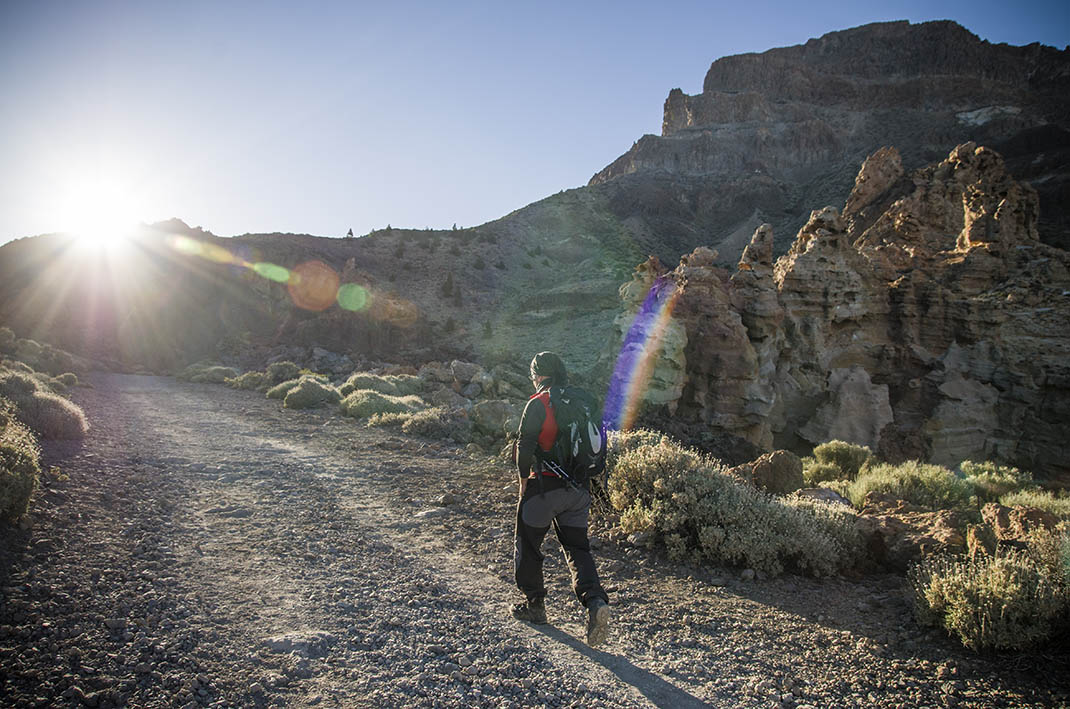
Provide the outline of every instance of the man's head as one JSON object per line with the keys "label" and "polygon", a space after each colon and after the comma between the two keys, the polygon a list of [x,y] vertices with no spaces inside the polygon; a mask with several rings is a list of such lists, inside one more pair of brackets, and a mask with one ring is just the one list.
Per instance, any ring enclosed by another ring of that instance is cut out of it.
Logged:
{"label": "man's head", "polygon": [[559,356],[549,351],[545,351],[537,354],[532,360],[530,366],[530,374],[533,382],[537,385],[545,378],[553,385],[563,386],[568,383],[567,371],[563,362]]}

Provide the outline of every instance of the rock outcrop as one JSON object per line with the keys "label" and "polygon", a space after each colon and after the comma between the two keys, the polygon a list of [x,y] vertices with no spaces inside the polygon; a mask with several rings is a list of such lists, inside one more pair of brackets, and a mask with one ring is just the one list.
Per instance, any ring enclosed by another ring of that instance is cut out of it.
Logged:
{"label": "rock outcrop", "polygon": [[[1070,52],[1035,44],[1022,47],[989,44],[952,21],[911,24],[905,21],[873,24],[830,33],[801,45],[717,59],[706,74],[702,93],[692,96],[673,88],[665,102],[662,136],[645,135],[628,152],[591,178],[592,186],[629,177],[624,187],[637,215],[687,210],[716,230],[708,242],[733,259],[742,247],[729,236],[755,210],[782,233],[794,233],[806,218],[801,210],[847,188],[861,158],[883,145],[897,145],[909,169],[937,160],[958,143],[973,141],[994,146],[1011,158],[1016,176],[1037,184],[1048,220],[1041,229],[1046,242],[1070,247],[1070,208],[1065,206],[1070,192],[1070,126],[1066,110],[1070,87]],[[666,197],[675,190],[679,204]]]}
{"label": "rock outcrop", "polygon": [[[683,331],[683,348],[662,351],[652,370],[678,372],[679,398],[666,403],[662,386],[649,403],[670,405],[678,418],[706,424],[744,438],[765,449],[783,448],[805,453],[815,444],[835,438],[867,446],[889,461],[916,458],[954,466],[966,459],[997,459],[1043,475],[1070,475],[1070,459],[1063,445],[1065,422],[1070,419],[1070,253],[1042,244],[1037,233],[1038,197],[1032,188],[1011,178],[997,152],[970,143],[957,146],[945,160],[904,177],[898,152],[886,147],[867,159],[842,212],[830,206],[813,212],[786,254],[774,262],[769,226],[757,229],[734,273],[713,264],[708,248],[698,250],[665,275],[677,292],[673,320]],[[622,290],[633,303],[650,281],[649,266]]]}

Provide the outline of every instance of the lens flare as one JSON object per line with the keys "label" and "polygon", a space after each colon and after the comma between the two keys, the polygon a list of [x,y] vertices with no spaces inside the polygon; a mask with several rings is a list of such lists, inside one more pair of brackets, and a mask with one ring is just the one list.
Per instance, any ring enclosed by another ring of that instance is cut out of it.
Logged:
{"label": "lens flare", "polygon": [[367,306],[368,300],[368,291],[356,283],[345,283],[338,289],[337,298],[338,305],[347,311],[358,311],[362,310]]}
{"label": "lens flare", "polygon": [[284,267],[265,262],[258,262],[251,266],[252,270],[263,278],[280,283],[287,283],[290,278],[290,271]]}
{"label": "lens flare", "polygon": [[671,318],[679,293],[674,282],[664,275],[655,280],[639,310],[622,344],[610,382],[606,398],[603,420],[606,428],[616,430],[629,430],[635,422],[641,401],[652,371],[655,357],[661,347],[661,342]]}
{"label": "lens flare", "polygon": [[320,261],[308,261],[297,266],[291,271],[288,288],[292,300],[297,306],[310,311],[322,311],[334,304],[339,287],[339,276],[331,267]]}

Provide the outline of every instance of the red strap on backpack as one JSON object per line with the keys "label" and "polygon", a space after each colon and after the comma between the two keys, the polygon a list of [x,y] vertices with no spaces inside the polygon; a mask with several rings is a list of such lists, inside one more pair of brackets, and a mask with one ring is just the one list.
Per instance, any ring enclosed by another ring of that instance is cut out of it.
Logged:
{"label": "red strap on backpack", "polygon": [[[537,440],[540,449],[544,452],[548,452],[552,449],[557,437],[558,432],[558,428],[552,407],[550,403],[550,396],[549,391],[540,391],[529,398],[532,399],[538,399],[543,403],[546,415]],[[543,471],[544,474],[555,475],[548,471]]]}

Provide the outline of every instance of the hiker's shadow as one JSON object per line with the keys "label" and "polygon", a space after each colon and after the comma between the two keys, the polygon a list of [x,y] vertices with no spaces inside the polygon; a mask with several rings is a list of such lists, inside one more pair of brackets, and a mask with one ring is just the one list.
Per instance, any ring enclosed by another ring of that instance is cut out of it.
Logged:
{"label": "hiker's shadow", "polygon": [[585,656],[593,662],[598,663],[617,676],[619,680],[633,687],[655,706],[676,709],[695,707],[709,707],[708,703],[647,670],[638,667],[622,655],[593,648],[569,634],[551,625],[535,625],[533,629]]}

